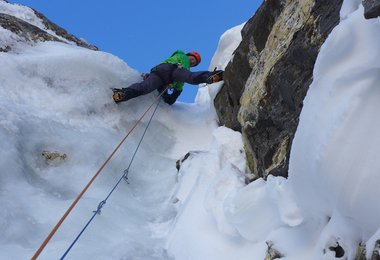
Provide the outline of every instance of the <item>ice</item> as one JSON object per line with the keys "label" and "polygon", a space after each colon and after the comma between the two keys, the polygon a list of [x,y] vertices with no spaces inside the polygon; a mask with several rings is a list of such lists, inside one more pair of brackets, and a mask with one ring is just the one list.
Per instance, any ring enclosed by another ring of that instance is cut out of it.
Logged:
{"label": "ice", "polygon": [[[129,184],[122,181],[95,219],[68,254],[68,259],[220,259],[265,259],[269,245],[280,252],[284,259],[335,259],[334,247],[341,246],[344,250],[344,259],[353,259],[359,243],[366,244],[368,258],[379,237],[380,216],[378,180],[379,176],[378,149],[380,145],[378,109],[380,72],[380,25],[378,19],[364,20],[361,2],[345,0],[341,12],[341,21],[322,47],[315,66],[312,84],[305,100],[290,157],[289,179],[269,176],[267,180],[258,179],[246,184],[247,166],[241,134],[218,124],[212,102],[222,82],[199,89],[196,104],[177,103],[171,106],[161,102],[129,172]],[[117,105],[112,102],[110,88],[127,86],[142,79],[140,74],[114,55],[57,42],[38,43],[31,45],[19,42],[18,36],[0,27],[0,46],[13,46],[10,52],[0,52],[0,243],[1,259],[29,259],[70,205],[128,131],[157,97],[154,93]],[[77,205],[44,250],[39,259],[57,259],[61,256],[126,169],[147,122],[147,116],[121,147]],[[222,37],[210,67],[224,68],[233,56],[233,51],[241,40],[241,25],[227,31]],[[30,9],[0,1],[0,11],[17,16],[40,27],[41,22]],[[46,151],[68,156],[50,162],[41,154]],[[175,162],[189,152],[178,173]]]}

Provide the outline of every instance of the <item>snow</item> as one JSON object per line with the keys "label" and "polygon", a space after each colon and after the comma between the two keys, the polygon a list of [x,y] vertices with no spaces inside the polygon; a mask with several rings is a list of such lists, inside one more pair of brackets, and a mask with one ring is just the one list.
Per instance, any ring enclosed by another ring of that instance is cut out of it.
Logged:
{"label": "snow", "polygon": [[44,27],[43,22],[37,17],[32,9],[26,6],[21,5],[17,4],[8,3],[4,1],[0,1],[0,13],[3,13],[17,17],[41,29],[45,28]]}
{"label": "snow", "polygon": [[298,204],[307,215],[319,215],[331,218],[330,222],[341,219],[332,231],[329,223],[323,232],[325,237],[320,243],[328,243],[328,239],[348,230],[352,232],[352,236],[342,235],[338,236],[341,245],[345,243],[349,249],[348,253],[349,257],[355,254],[351,239],[357,242],[367,241],[380,226],[380,209],[375,206],[380,192],[376,184],[379,174],[379,167],[377,150],[380,144],[380,140],[377,129],[380,125],[377,113],[378,109],[379,90],[378,86],[380,67],[378,47],[380,43],[380,29],[378,20],[363,20],[363,7],[361,6],[336,27],[325,43],[318,58],[314,73],[314,79],[304,103],[305,107],[302,112],[300,122],[293,145],[290,167],[291,175],[289,179],[293,186],[296,193],[303,195],[302,199],[298,199]]}
{"label": "snow", "polygon": [[[233,59],[235,49],[237,48],[240,43],[242,38],[240,33],[245,23],[244,23],[230,29],[223,33],[220,39],[218,44],[217,49],[210,63],[209,70],[212,71],[216,68],[218,70],[224,70],[230,60]],[[215,84],[202,86],[198,91],[195,101],[198,104],[211,106],[212,102],[216,96],[222,86],[222,82],[220,82]]]}
{"label": "snow", "polygon": [[[58,35],[53,31],[49,29],[47,29],[43,22],[36,14],[33,9],[29,8],[29,7],[17,4],[8,3],[4,1],[0,0],[0,13],[3,13],[14,16],[25,21],[26,22],[37,27],[42,30],[54,36],[62,41],[67,43],[70,44],[74,45],[76,44]],[[16,41],[18,46],[23,40],[21,39],[17,39]],[[2,35],[3,40],[4,39],[9,37],[4,37],[4,35]],[[1,44],[1,40],[0,43]],[[1,45],[0,46],[1,49]]]}
{"label": "snow", "polygon": [[[335,253],[328,248],[340,245],[345,251],[344,259],[354,259],[359,242],[366,244],[368,259],[380,235],[380,211],[377,200],[380,194],[377,183],[379,178],[378,149],[380,143],[378,110],[380,71],[380,19],[368,20],[363,19],[363,8],[357,0],[345,0],[341,12],[341,22],[328,37],[317,59],[312,84],[306,98],[291,152],[289,178],[269,176],[266,182],[260,178],[246,185],[245,178],[248,173],[241,134],[225,127],[218,127],[212,101],[221,85],[217,83],[201,88],[195,104],[177,103],[171,107],[161,102],[129,172],[129,184],[122,181],[95,219],[68,254],[68,259],[265,259],[269,243],[287,259],[335,259]],[[112,151],[156,97],[155,92],[116,106],[110,98],[110,88],[124,86],[140,80],[139,73],[112,54],[94,51],[62,43],[50,42],[27,45],[19,42],[16,35],[0,27],[0,45],[12,44],[12,51],[0,54],[0,215],[0,250],[2,259],[26,259],[32,256],[57,222]],[[126,169],[150,116],[149,112],[85,194],[43,251],[39,259],[57,259],[63,254]],[[233,51],[241,40],[241,25],[227,31],[222,37],[210,67],[224,68],[233,56]],[[38,25],[39,21],[27,8],[0,1],[0,11],[12,14]],[[47,161],[42,155],[45,150],[68,156]],[[176,161],[189,152],[189,156],[176,171]]]}

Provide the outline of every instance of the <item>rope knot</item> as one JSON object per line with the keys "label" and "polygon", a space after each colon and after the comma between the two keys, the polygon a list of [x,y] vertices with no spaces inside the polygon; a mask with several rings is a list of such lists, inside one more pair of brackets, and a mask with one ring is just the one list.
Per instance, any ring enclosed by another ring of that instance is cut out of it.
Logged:
{"label": "rope knot", "polygon": [[101,210],[104,205],[106,204],[106,200],[102,200],[104,201],[101,201],[97,207],[98,208],[94,211],[93,212],[93,213],[97,213],[99,216],[101,214]]}
{"label": "rope knot", "polygon": [[130,168],[126,169],[125,168],[123,178],[127,183],[128,184],[130,184],[128,180],[128,177],[129,169]]}

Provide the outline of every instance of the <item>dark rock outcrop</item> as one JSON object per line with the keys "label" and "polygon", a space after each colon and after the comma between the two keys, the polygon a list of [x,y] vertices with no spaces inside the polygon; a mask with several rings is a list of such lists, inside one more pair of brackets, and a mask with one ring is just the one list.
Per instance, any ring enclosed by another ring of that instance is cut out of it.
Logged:
{"label": "dark rock outcrop", "polygon": [[377,240],[374,247],[373,252],[372,250],[371,260],[380,260],[380,240]]}
{"label": "dark rock outcrop", "polygon": [[189,151],[187,154],[178,160],[176,162],[176,167],[177,171],[179,171],[183,162],[187,160],[191,154],[190,153]]}
{"label": "dark rock outcrop", "polygon": [[264,260],[270,260],[279,259],[283,257],[279,251],[274,248],[274,243],[271,241],[266,241],[267,247],[268,247],[266,256],[265,256]]}
{"label": "dark rock outcrop", "polygon": [[9,52],[11,50],[10,46],[6,46],[2,47],[0,45],[0,52]]}
{"label": "dark rock outcrop", "polygon": [[[75,44],[81,47],[87,48],[93,50],[99,50],[96,46],[91,45],[80,39],[70,34],[65,30],[49,20],[42,14],[32,9],[35,14],[42,22],[45,28],[40,28],[26,21],[12,15],[4,13],[0,13],[0,26],[14,33],[21,38],[23,42],[30,43],[45,41],[53,41],[66,42],[66,40]],[[0,46],[0,51],[5,52],[9,51],[13,48],[10,46]],[[54,32],[53,34],[50,32]]]}
{"label": "dark rock outcrop", "polygon": [[245,85],[249,76],[252,72],[253,66],[250,62],[251,56],[255,54],[252,49],[254,48],[258,48],[257,53],[264,49],[267,38],[274,24],[282,10],[284,4],[279,1],[268,1],[268,3],[263,3],[254,16],[246,23],[241,32],[242,40],[240,44],[234,53],[233,61],[228,64],[225,70],[224,79],[224,84],[214,100],[214,104],[217,109],[216,111],[218,115],[220,124],[237,131],[241,131],[241,125],[236,118],[240,108],[240,98],[244,90]]}
{"label": "dark rock outcrop", "polygon": [[357,260],[366,260],[366,248],[365,243],[360,243],[357,249],[357,251],[354,259]]}
{"label": "dark rock outcrop", "polygon": [[0,13],[0,26],[16,34],[22,38],[27,42],[48,41],[61,41],[56,37],[39,28],[38,27],[26,22],[23,20],[11,15]]}
{"label": "dark rock outcrop", "polygon": [[380,16],[380,0],[363,0],[364,12],[364,16],[366,19],[370,19],[375,18]]}
{"label": "dark rock outcrop", "polygon": [[297,126],[305,95],[312,80],[312,74],[316,58],[320,48],[331,31],[339,21],[339,13],[343,0],[308,0],[304,1],[278,0],[266,0],[251,19],[247,22],[242,31],[242,42],[236,50],[234,58],[226,68],[224,85],[216,97],[214,102],[219,118],[220,124],[242,132],[249,168],[257,176],[266,178],[268,174],[287,177],[290,149]]}
{"label": "dark rock outcrop", "polygon": [[69,33],[64,29],[60,27],[51,21],[42,14],[37,11],[33,9],[37,17],[41,19],[46,28],[47,29],[55,32],[55,34],[68,40],[75,43],[79,46],[82,47],[94,50],[98,50],[97,46],[91,45]]}
{"label": "dark rock outcrop", "polygon": [[337,242],[336,245],[332,246],[329,247],[329,250],[334,252],[335,254],[335,258],[341,258],[345,255],[345,251],[341,245]]}
{"label": "dark rock outcrop", "polygon": [[369,258],[366,257],[367,252],[366,245],[364,242],[359,245],[355,256],[354,260],[376,260],[380,260],[380,240],[377,240],[375,243],[374,247],[371,254],[371,257]]}

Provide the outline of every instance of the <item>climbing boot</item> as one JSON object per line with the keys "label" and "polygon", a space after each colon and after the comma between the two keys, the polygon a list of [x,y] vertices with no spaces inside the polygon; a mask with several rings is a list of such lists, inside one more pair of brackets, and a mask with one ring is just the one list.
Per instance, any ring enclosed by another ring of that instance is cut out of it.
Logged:
{"label": "climbing boot", "polygon": [[129,88],[116,89],[118,88],[112,88],[113,94],[113,98],[116,104],[117,103],[118,103],[129,100],[138,96],[145,94],[144,92],[128,87]]}

